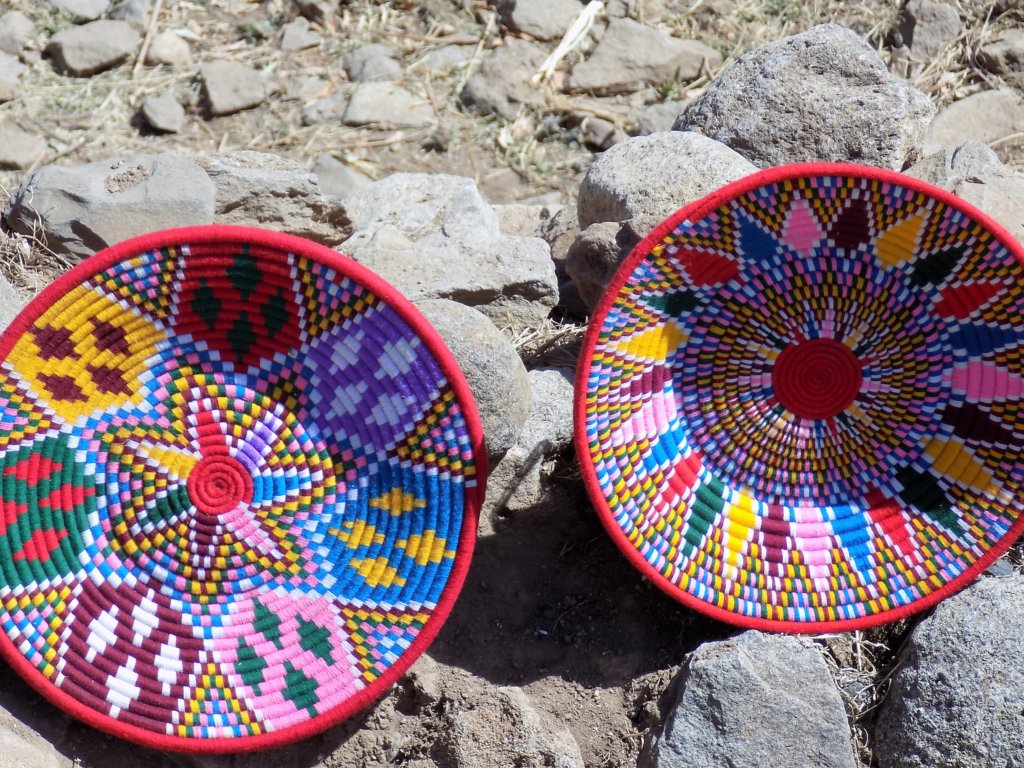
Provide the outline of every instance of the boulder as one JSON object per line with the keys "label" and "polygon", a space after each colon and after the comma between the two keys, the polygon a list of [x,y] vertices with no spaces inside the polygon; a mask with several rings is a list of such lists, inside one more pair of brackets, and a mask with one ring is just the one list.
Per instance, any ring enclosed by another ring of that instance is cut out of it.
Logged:
{"label": "boulder", "polygon": [[849,161],[899,170],[919,158],[921,141],[935,109],[927,96],[890,73],[876,51],[853,31],[834,24],[823,24],[801,34],[775,41],[748,53],[726,68],[680,115],[673,128],[700,132],[734,149],[757,166],[765,167],[800,161]]}
{"label": "boulder", "polygon": [[530,81],[547,56],[547,51],[537,44],[511,37],[500,47],[488,54],[481,63],[478,71],[468,80],[460,98],[464,105],[483,114],[496,114],[508,120],[514,120],[521,105],[538,106],[543,104],[543,93]]}
{"label": "boulder", "polygon": [[190,159],[171,154],[139,154],[76,166],[47,165],[33,172],[17,189],[4,210],[3,219],[9,229],[24,235],[39,234],[47,248],[58,254],[78,259],[86,257],[103,248],[130,237],[165,228],[212,223],[215,216],[216,188],[206,173]]}
{"label": "boulder", "polygon": [[1024,95],[1011,88],[999,88],[973,94],[944,108],[934,119],[925,135],[924,150],[929,153],[942,149],[952,149],[970,140],[975,140],[990,143],[1024,131]]}
{"label": "boulder", "polygon": [[689,656],[680,675],[678,696],[666,720],[664,731],[654,742],[652,768],[720,768],[724,766],[757,766],[761,768],[792,768],[799,765],[820,768],[855,768],[856,764],[845,706],[823,657],[808,639],[749,631],[730,639],[702,644]]}
{"label": "boulder", "polygon": [[512,31],[526,34],[538,40],[560,40],[582,11],[584,6],[577,0],[498,0],[497,9],[505,26]]}
{"label": "boulder", "polygon": [[900,652],[898,665],[888,694],[880,710],[875,731],[875,753],[882,768],[932,768],[939,765],[972,768],[1019,765],[1024,751],[1024,730],[1020,726],[1024,703],[1024,667],[1019,662],[1024,652],[1024,578],[1018,575],[1005,578],[982,578],[973,585],[942,602],[914,630]]}
{"label": "boulder", "polygon": [[977,56],[978,61],[983,67],[996,74],[1013,76],[1024,74],[1024,28],[1017,27],[1004,30],[979,48]]}
{"label": "boulder", "polygon": [[963,30],[963,24],[955,6],[933,0],[909,0],[901,14],[893,41],[898,45],[905,45],[914,59],[921,62],[928,62],[936,57],[957,39]]}
{"label": "boulder", "polygon": [[568,84],[569,90],[599,93],[608,93],[637,90],[644,86],[674,81],[687,82],[694,79],[703,71],[712,71],[722,64],[722,57],[719,52],[695,40],[682,40],[628,18],[611,19],[601,40],[585,60],[573,68]]}
{"label": "boulder", "polygon": [[500,326],[532,327],[546,319],[557,300],[557,283],[548,245],[539,238],[510,237],[501,233],[494,209],[484,201],[472,179],[442,174],[394,174],[351,193],[344,201],[355,232],[339,249],[381,274],[412,299],[447,298],[475,307]]}
{"label": "boulder", "polygon": [[211,116],[224,116],[257,106],[263,103],[268,94],[267,84],[260,72],[244,64],[233,61],[214,61],[200,64],[199,72],[204,94]]}
{"label": "boulder", "polygon": [[486,316],[473,308],[444,299],[418,301],[417,306],[451,350],[470,387],[481,418],[488,452],[492,456],[500,456],[513,446],[520,434],[530,409],[531,391],[529,376],[514,347]]}
{"label": "boulder", "polygon": [[227,154],[196,158],[195,162],[204,169],[216,188],[216,218],[219,223],[262,226],[284,231],[330,245],[338,245],[352,232],[349,219],[341,200],[323,194],[315,175],[296,162],[271,154],[245,150]]}
{"label": "boulder", "polygon": [[56,69],[65,74],[84,77],[109,69],[123,62],[137,47],[141,39],[140,35],[128,22],[117,20],[98,20],[62,31],[52,37],[46,48],[46,52],[52,59]]}

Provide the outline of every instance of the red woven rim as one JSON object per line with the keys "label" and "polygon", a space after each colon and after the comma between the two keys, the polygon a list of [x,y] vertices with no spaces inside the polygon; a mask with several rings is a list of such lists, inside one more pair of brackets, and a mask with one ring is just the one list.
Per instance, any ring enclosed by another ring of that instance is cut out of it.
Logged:
{"label": "red woven rim", "polygon": [[585,429],[587,379],[600,329],[611,307],[634,269],[649,256],[651,249],[685,220],[697,221],[728,202],[762,186],[786,180],[812,176],[836,176],[875,180],[894,184],[923,193],[954,209],[962,212],[990,231],[1020,263],[1024,264],[1024,248],[993,218],[950,193],[914,178],[893,171],[850,163],[815,162],[789,164],[762,170],[724,186],[707,196],[680,208],[640,242],[620,266],[604,291],[590,318],[583,344],[575,382],[574,415],[574,442],[586,489],[603,526],[630,563],[645,577],[670,597],[699,612],[729,624],[761,630],[813,634],[862,629],[894,621],[924,610],[966,586],[1003,554],[1024,531],[1024,515],[1019,516],[1005,537],[963,573],[921,599],[908,605],[859,618],[830,621],[789,621],[749,617],[717,607],[695,597],[669,581],[648,562],[629,540],[617,523],[599,485]]}
{"label": "red woven rim", "polygon": [[455,358],[436,331],[409,300],[377,274],[336,251],[302,238],[261,228],[221,225],[210,225],[163,230],[127,240],[104,249],[67,272],[41,292],[22,311],[0,337],[0,361],[6,359],[13,346],[35,320],[65,293],[112,265],[136,254],[186,243],[190,245],[246,242],[308,257],[360,283],[395,310],[421,338],[438,363],[456,395],[470,434],[476,465],[476,486],[467,489],[457,553],[438,604],[409,648],[380,677],[338,707],[280,731],[235,738],[198,739],[161,735],[117,720],[86,706],[51,683],[20,653],[5,633],[0,633],[0,656],[46,700],[79,720],[107,734],[153,748],[175,752],[217,754],[265,750],[300,741],[327,730],[366,708],[384,694],[430,645],[451,612],[466,577],[475,544],[478,516],[483,501],[487,476],[486,449],[481,422],[470,388]]}

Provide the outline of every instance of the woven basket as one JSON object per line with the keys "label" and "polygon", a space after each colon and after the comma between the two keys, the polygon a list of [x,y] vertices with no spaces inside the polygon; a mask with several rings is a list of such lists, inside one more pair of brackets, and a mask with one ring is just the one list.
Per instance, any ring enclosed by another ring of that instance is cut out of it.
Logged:
{"label": "woven basket", "polygon": [[211,226],[156,233],[109,248],[72,270],[34,300],[0,340],[0,653],[49,700],[94,727],[155,748],[199,752],[241,751],[282,745],[325,729],[376,700],[423,651],[449,613],[468,568],[483,489],[486,455],[474,402],[452,355],[417,310],[382,279],[334,252],[305,240],[257,229]]}
{"label": "woven basket", "polygon": [[577,450],[591,498],[612,538],[644,575],[682,603],[725,621],[763,629],[817,632],[872,626],[917,612],[965,585],[1009,546],[1024,528],[1023,462],[1024,252],[999,225],[949,194],[899,174],[854,165],[808,164],[771,169],[734,183],[674,214],[634,250],[610,284],[590,322],[576,385]]}

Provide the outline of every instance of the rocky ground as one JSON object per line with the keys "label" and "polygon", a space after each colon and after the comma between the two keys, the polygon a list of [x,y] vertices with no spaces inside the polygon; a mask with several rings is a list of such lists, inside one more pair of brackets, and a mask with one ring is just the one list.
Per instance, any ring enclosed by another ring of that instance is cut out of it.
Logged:
{"label": "rocky ground", "polygon": [[[6,667],[0,668],[0,768],[410,766],[709,767],[716,766],[1016,766],[1024,754],[1023,585],[1017,548],[970,588],[924,616],[868,632],[800,638],[736,631],[678,606],[635,574],[604,534],[585,496],[571,450],[571,372],[586,315],[618,263],[643,234],[676,208],[760,167],[802,160],[851,160],[904,171],[955,192],[1024,237],[1024,10],[1013,0],[806,2],[799,0],[618,0],[586,6],[576,0],[427,0],[421,3],[320,0],[120,0],[1,0],[0,7],[0,268],[0,323],[59,272],[100,247],[151,229],[214,221],[268,226],[326,242],[376,270],[414,299],[456,352],[483,413],[494,468],[473,566],[456,609],[433,646],[393,690],[365,714],[305,743],[263,755],[203,758],[151,753],[92,732],[45,704]],[[558,45],[577,20],[583,28],[576,41]]]}

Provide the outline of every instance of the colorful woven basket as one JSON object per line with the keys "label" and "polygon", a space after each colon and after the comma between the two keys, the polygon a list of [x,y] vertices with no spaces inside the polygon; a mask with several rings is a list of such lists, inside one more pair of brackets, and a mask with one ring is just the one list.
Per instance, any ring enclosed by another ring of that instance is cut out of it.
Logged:
{"label": "colorful woven basket", "polygon": [[328,249],[298,238],[256,229],[214,226],[160,232],[109,248],[72,270],[34,300],[0,339],[0,652],[43,696],[101,730],[150,746],[178,751],[223,752],[273,747],[315,734],[363,708],[384,692],[427,646],[450,611],[468,568],[483,489],[486,455],[473,399],[452,355],[413,306],[376,275]]}
{"label": "colorful woven basket", "polygon": [[683,603],[727,622],[763,629],[816,632],[872,626],[916,612],[965,585],[1008,547],[1024,528],[1024,407],[1024,251],[1000,226],[951,195],[899,174],[854,165],[806,164],[771,169],[741,180],[677,212],[637,247],[613,279],[590,322],[576,386],[577,450],[590,496],[612,538],[646,577]]}

